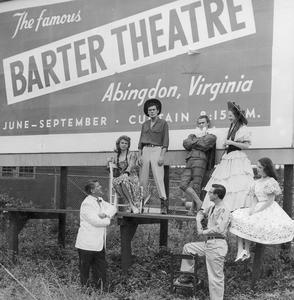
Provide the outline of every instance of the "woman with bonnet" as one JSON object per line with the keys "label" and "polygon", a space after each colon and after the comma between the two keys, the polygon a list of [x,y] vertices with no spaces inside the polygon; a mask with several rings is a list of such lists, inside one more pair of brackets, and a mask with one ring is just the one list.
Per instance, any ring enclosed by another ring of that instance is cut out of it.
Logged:
{"label": "woman with bonnet", "polygon": [[[251,144],[251,134],[247,126],[248,122],[246,118],[245,113],[240,107],[240,106],[233,102],[228,102],[228,118],[230,122],[230,126],[228,130],[224,144],[225,150],[220,162],[216,167],[209,180],[205,188],[206,192],[210,190],[212,184],[220,184],[226,187],[226,195],[224,202],[231,211],[243,207],[249,207],[251,203],[248,202],[248,193],[253,183],[253,172],[251,163],[247,156],[243,150],[247,149]],[[208,195],[206,195],[202,207],[204,209],[212,205],[209,199]]]}

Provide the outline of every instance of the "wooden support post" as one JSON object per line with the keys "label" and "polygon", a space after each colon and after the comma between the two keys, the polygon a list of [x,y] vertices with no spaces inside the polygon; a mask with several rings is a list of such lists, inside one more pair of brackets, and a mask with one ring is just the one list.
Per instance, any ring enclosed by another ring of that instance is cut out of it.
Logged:
{"label": "wooden support post", "polygon": [[138,224],[132,222],[127,220],[128,219],[123,219],[123,220],[122,224],[120,224],[121,244],[121,265],[123,272],[127,272],[127,271],[129,267],[132,263],[132,253],[131,244],[132,240],[137,228]]}
{"label": "wooden support post", "polygon": [[[161,220],[160,223],[160,236],[159,245],[161,249],[165,249],[167,248],[168,238],[168,220]],[[169,166],[164,166],[164,182],[167,199],[167,200],[169,204]]]}
{"label": "wooden support post", "polygon": [[[293,165],[285,165],[284,168],[284,192],[283,197],[284,195],[283,202],[283,208],[290,217],[292,218],[293,203],[292,197],[293,177]],[[282,249],[289,251],[290,251],[291,247],[291,242],[290,242],[282,245]]]}
{"label": "wooden support post", "polygon": [[18,218],[16,214],[13,214],[9,213],[9,218],[8,237],[8,246],[10,253],[11,251],[10,255],[13,263],[17,262],[16,261],[16,257],[18,254],[18,227],[17,222],[18,224]]}
{"label": "wooden support post", "polygon": [[254,257],[252,275],[251,287],[253,290],[255,289],[257,280],[260,278],[262,268],[263,260],[265,249],[265,245],[263,244],[256,243],[255,249],[255,253]]}
{"label": "wooden support post", "polygon": [[[60,190],[59,209],[66,209],[67,197],[67,182],[68,168],[66,167],[61,167],[60,172]],[[66,218],[66,214],[60,214],[59,217],[59,222],[58,239],[58,243],[61,247],[65,248],[65,238]]]}
{"label": "wooden support post", "polygon": [[8,248],[10,252],[10,256],[13,263],[16,263],[16,258],[18,254],[18,244],[19,246],[18,236],[20,232],[24,226],[27,220],[28,219],[24,216],[20,216],[18,212],[9,212],[8,215],[9,222],[8,233],[7,231],[8,237]]}

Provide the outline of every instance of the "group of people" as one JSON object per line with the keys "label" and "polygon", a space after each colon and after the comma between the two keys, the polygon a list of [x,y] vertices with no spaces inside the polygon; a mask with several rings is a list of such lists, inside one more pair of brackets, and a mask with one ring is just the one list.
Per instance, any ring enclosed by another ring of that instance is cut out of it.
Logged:
{"label": "group of people", "polygon": [[[208,276],[210,300],[223,300],[224,290],[224,262],[228,249],[226,238],[228,231],[237,236],[238,244],[236,261],[243,261],[250,258],[250,241],[265,244],[279,244],[292,241],[294,236],[294,222],[278,204],[275,199],[281,192],[277,179],[275,168],[270,158],[260,158],[257,163],[257,171],[260,179],[254,180],[251,163],[243,150],[248,148],[251,143],[251,136],[247,126],[248,121],[243,110],[233,102],[228,102],[228,118],[231,123],[224,143],[225,151],[220,162],[215,168],[205,187],[207,193],[202,204],[201,208],[196,217],[198,235],[203,237],[202,241],[189,243],[184,246],[182,254],[205,256]],[[193,278],[189,273],[193,273],[193,260],[182,259],[181,271],[185,273],[176,280],[180,283],[186,284],[192,282]],[[208,218],[207,228],[203,230],[201,222],[204,217]]]}
{"label": "group of people", "polygon": [[[138,155],[130,150],[131,139],[124,135],[119,137],[116,143],[115,155],[109,160],[114,168],[114,175],[113,186],[116,192],[123,202],[128,203],[131,213],[139,213],[141,209],[142,204],[147,203],[151,196],[149,188],[149,177],[150,165],[160,199],[161,213],[168,214],[168,204],[164,182],[164,157],[169,145],[169,132],[167,122],[159,117],[162,107],[161,102],[156,99],[149,99],[144,104],[144,113],[150,118],[142,124],[141,133],[138,145]],[[137,174],[139,172],[139,178]]]}
{"label": "group of people", "polygon": [[[184,246],[182,254],[205,256],[209,282],[210,299],[223,299],[224,289],[224,260],[228,250],[226,239],[228,230],[238,237],[238,247],[236,261],[244,260],[250,257],[250,241],[266,244],[278,244],[291,241],[294,236],[294,222],[275,201],[276,196],[281,193],[273,163],[269,158],[262,158],[258,160],[257,169],[260,179],[254,181],[251,163],[243,150],[248,148],[251,143],[251,135],[247,126],[248,122],[244,111],[234,102],[228,102],[228,117],[230,124],[224,143],[225,151],[219,164],[214,167],[216,135],[210,127],[210,119],[206,116],[200,116],[197,121],[198,124],[194,134],[190,134],[183,142],[183,146],[187,150],[186,161],[186,166],[182,174],[180,187],[193,202],[189,214],[196,214],[197,230],[198,235],[203,237],[202,241],[189,243]],[[150,118],[142,124],[140,139],[138,145],[139,155],[129,151],[131,140],[126,136],[121,136],[116,143],[116,152],[111,161],[117,166],[113,183],[116,192],[129,203],[130,208],[133,213],[138,213],[141,200],[147,201],[150,196],[148,192],[148,183],[150,164],[161,202],[161,213],[168,214],[167,198],[164,183],[164,157],[169,145],[168,123],[159,117],[162,108],[161,103],[158,99],[149,99],[144,104],[144,113]],[[94,282],[105,282],[106,273],[105,264],[105,244],[106,228],[117,209],[99,197],[99,182],[90,182],[85,188],[87,195],[81,206],[80,216],[81,220],[76,245],[79,251],[81,282],[83,286],[88,282],[90,265],[94,266]],[[192,281],[193,260],[184,259],[181,265],[181,271],[186,272],[177,279],[179,283],[188,283]],[[200,196],[206,172],[213,171],[204,188],[207,193],[202,203]],[[203,228],[201,222],[204,217],[208,218],[207,228]],[[137,174],[137,166],[139,170],[139,178]]]}
{"label": "group of people", "polygon": [[[157,99],[149,99],[144,104],[144,113],[150,118],[142,124],[141,133],[138,145],[138,156],[133,152],[129,151],[131,141],[129,137],[124,135],[118,138],[116,144],[115,155],[110,160],[115,168],[113,184],[115,191],[123,201],[129,204],[131,212],[136,213],[140,212],[140,206],[141,202],[146,203],[150,198],[150,193],[148,185],[150,165],[159,196],[160,200],[161,214],[168,214],[168,203],[164,183],[164,157],[169,145],[169,132],[167,122],[159,117],[162,109],[162,103]],[[190,134],[183,142],[183,146],[187,150],[186,161],[186,166],[181,176],[181,180],[180,187],[191,200],[192,205],[189,214],[194,214],[199,211],[202,205],[200,198],[204,175],[214,167],[216,136],[210,128],[210,121],[207,115],[200,115],[197,121],[197,126],[194,134]],[[139,178],[136,174],[139,173]]]}
{"label": "group of people", "polygon": [[[113,181],[113,185],[118,195],[127,201],[133,213],[138,213],[141,196],[146,202],[150,196],[148,193],[148,184],[150,165],[151,165],[153,175],[158,191],[161,202],[161,213],[167,214],[168,210],[167,199],[164,184],[164,157],[169,144],[168,125],[166,121],[159,118],[161,111],[161,102],[156,99],[148,99],[144,105],[144,112],[149,118],[142,126],[138,148],[139,152],[138,156],[133,152],[129,151],[131,142],[130,138],[124,135],[118,138],[116,142],[115,156],[110,160],[115,166],[115,175]],[[80,210],[80,225],[75,246],[78,250],[79,258],[79,265],[81,286],[87,286],[91,283],[97,289],[104,288],[106,280],[106,262],[105,257],[106,235],[106,228],[110,223],[111,218],[116,214],[118,208],[102,199],[101,186],[98,181],[94,180],[87,183],[85,187],[86,198],[82,202]],[[137,175],[137,165],[140,169],[140,180]],[[92,279],[90,282],[90,271],[92,271]]]}

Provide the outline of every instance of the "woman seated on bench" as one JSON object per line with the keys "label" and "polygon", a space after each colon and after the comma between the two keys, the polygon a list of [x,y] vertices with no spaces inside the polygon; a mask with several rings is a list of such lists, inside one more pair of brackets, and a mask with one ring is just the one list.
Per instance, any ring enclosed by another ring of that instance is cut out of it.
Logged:
{"label": "woman seated on bench", "polygon": [[238,209],[233,212],[230,230],[232,233],[238,236],[238,250],[237,257],[235,261],[248,259],[250,257],[249,246],[251,241],[263,244],[279,244],[292,241],[294,234],[294,222],[280,206],[275,200],[275,197],[281,193],[273,163],[269,158],[260,158],[257,164],[257,168],[260,179],[256,180],[251,189],[249,196],[253,198],[252,204],[250,208]]}
{"label": "woman seated on bench", "polygon": [[113,186],[118,195],[127,203],[130,205],[130,208],[133,213],[139,213],[139,209],[141,196],[139,181],[136,171],[136,165],[137,157],[135,153],[129,151],[131,139],[127,136],[124,135],[119,137],[116,143],[115,155],[110,160],[115,166],[114,173]]}

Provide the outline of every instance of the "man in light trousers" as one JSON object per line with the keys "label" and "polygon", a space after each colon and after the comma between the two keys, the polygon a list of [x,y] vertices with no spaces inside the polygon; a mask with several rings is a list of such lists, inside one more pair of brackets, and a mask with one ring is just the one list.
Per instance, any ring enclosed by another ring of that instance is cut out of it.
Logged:
{"label": "man in light trousers", "polygon": [[[150,118],[142,124],[140,139],[138,147],[139,151],[138,158],[138,163],[140,167],[140,182],[146,192],[149,178],[149,170],[151,165],[153,175],[160,199],[161,213],[166,215],[168,212],[168,203],[164,183],[164,159],[169,143],[169,131],[167,122],[159,117],[162,107],[161,102],[157,99],[153,98],[147,100],[144,104],[144,114]],[[144,195],[146,201],[152,195]]]}
{"label": "man in light trousers", "polygon": [[[197,231],[199,235],[204,237],[205,241],[195,242],[185,244],[183,250],[183,254],[205,256],[209,283],[209,292],[211,300],[219,300],[223,299],[224,293],[224,274],[223,270],[225,257],[228,250],[226,239],[227,232],[230,221],[230,212],[229,210],[222,201],[225,195],[226,191],[225,187],[219,184],[213,184],[211,189],[209,192],[210,200],[215,203],[204,211],[200,210],[196,217],[197,227]],[[194,261],[192,260],[183,259],[181,265],[181,271],[186,272],[193,273],[194,269]],[[185,274],[178,278],[179,283],[186,284],[192,282],[193,277]],[[206,215],[208,218],[208,222],[207,229],[203,230],[201,222]]]}

